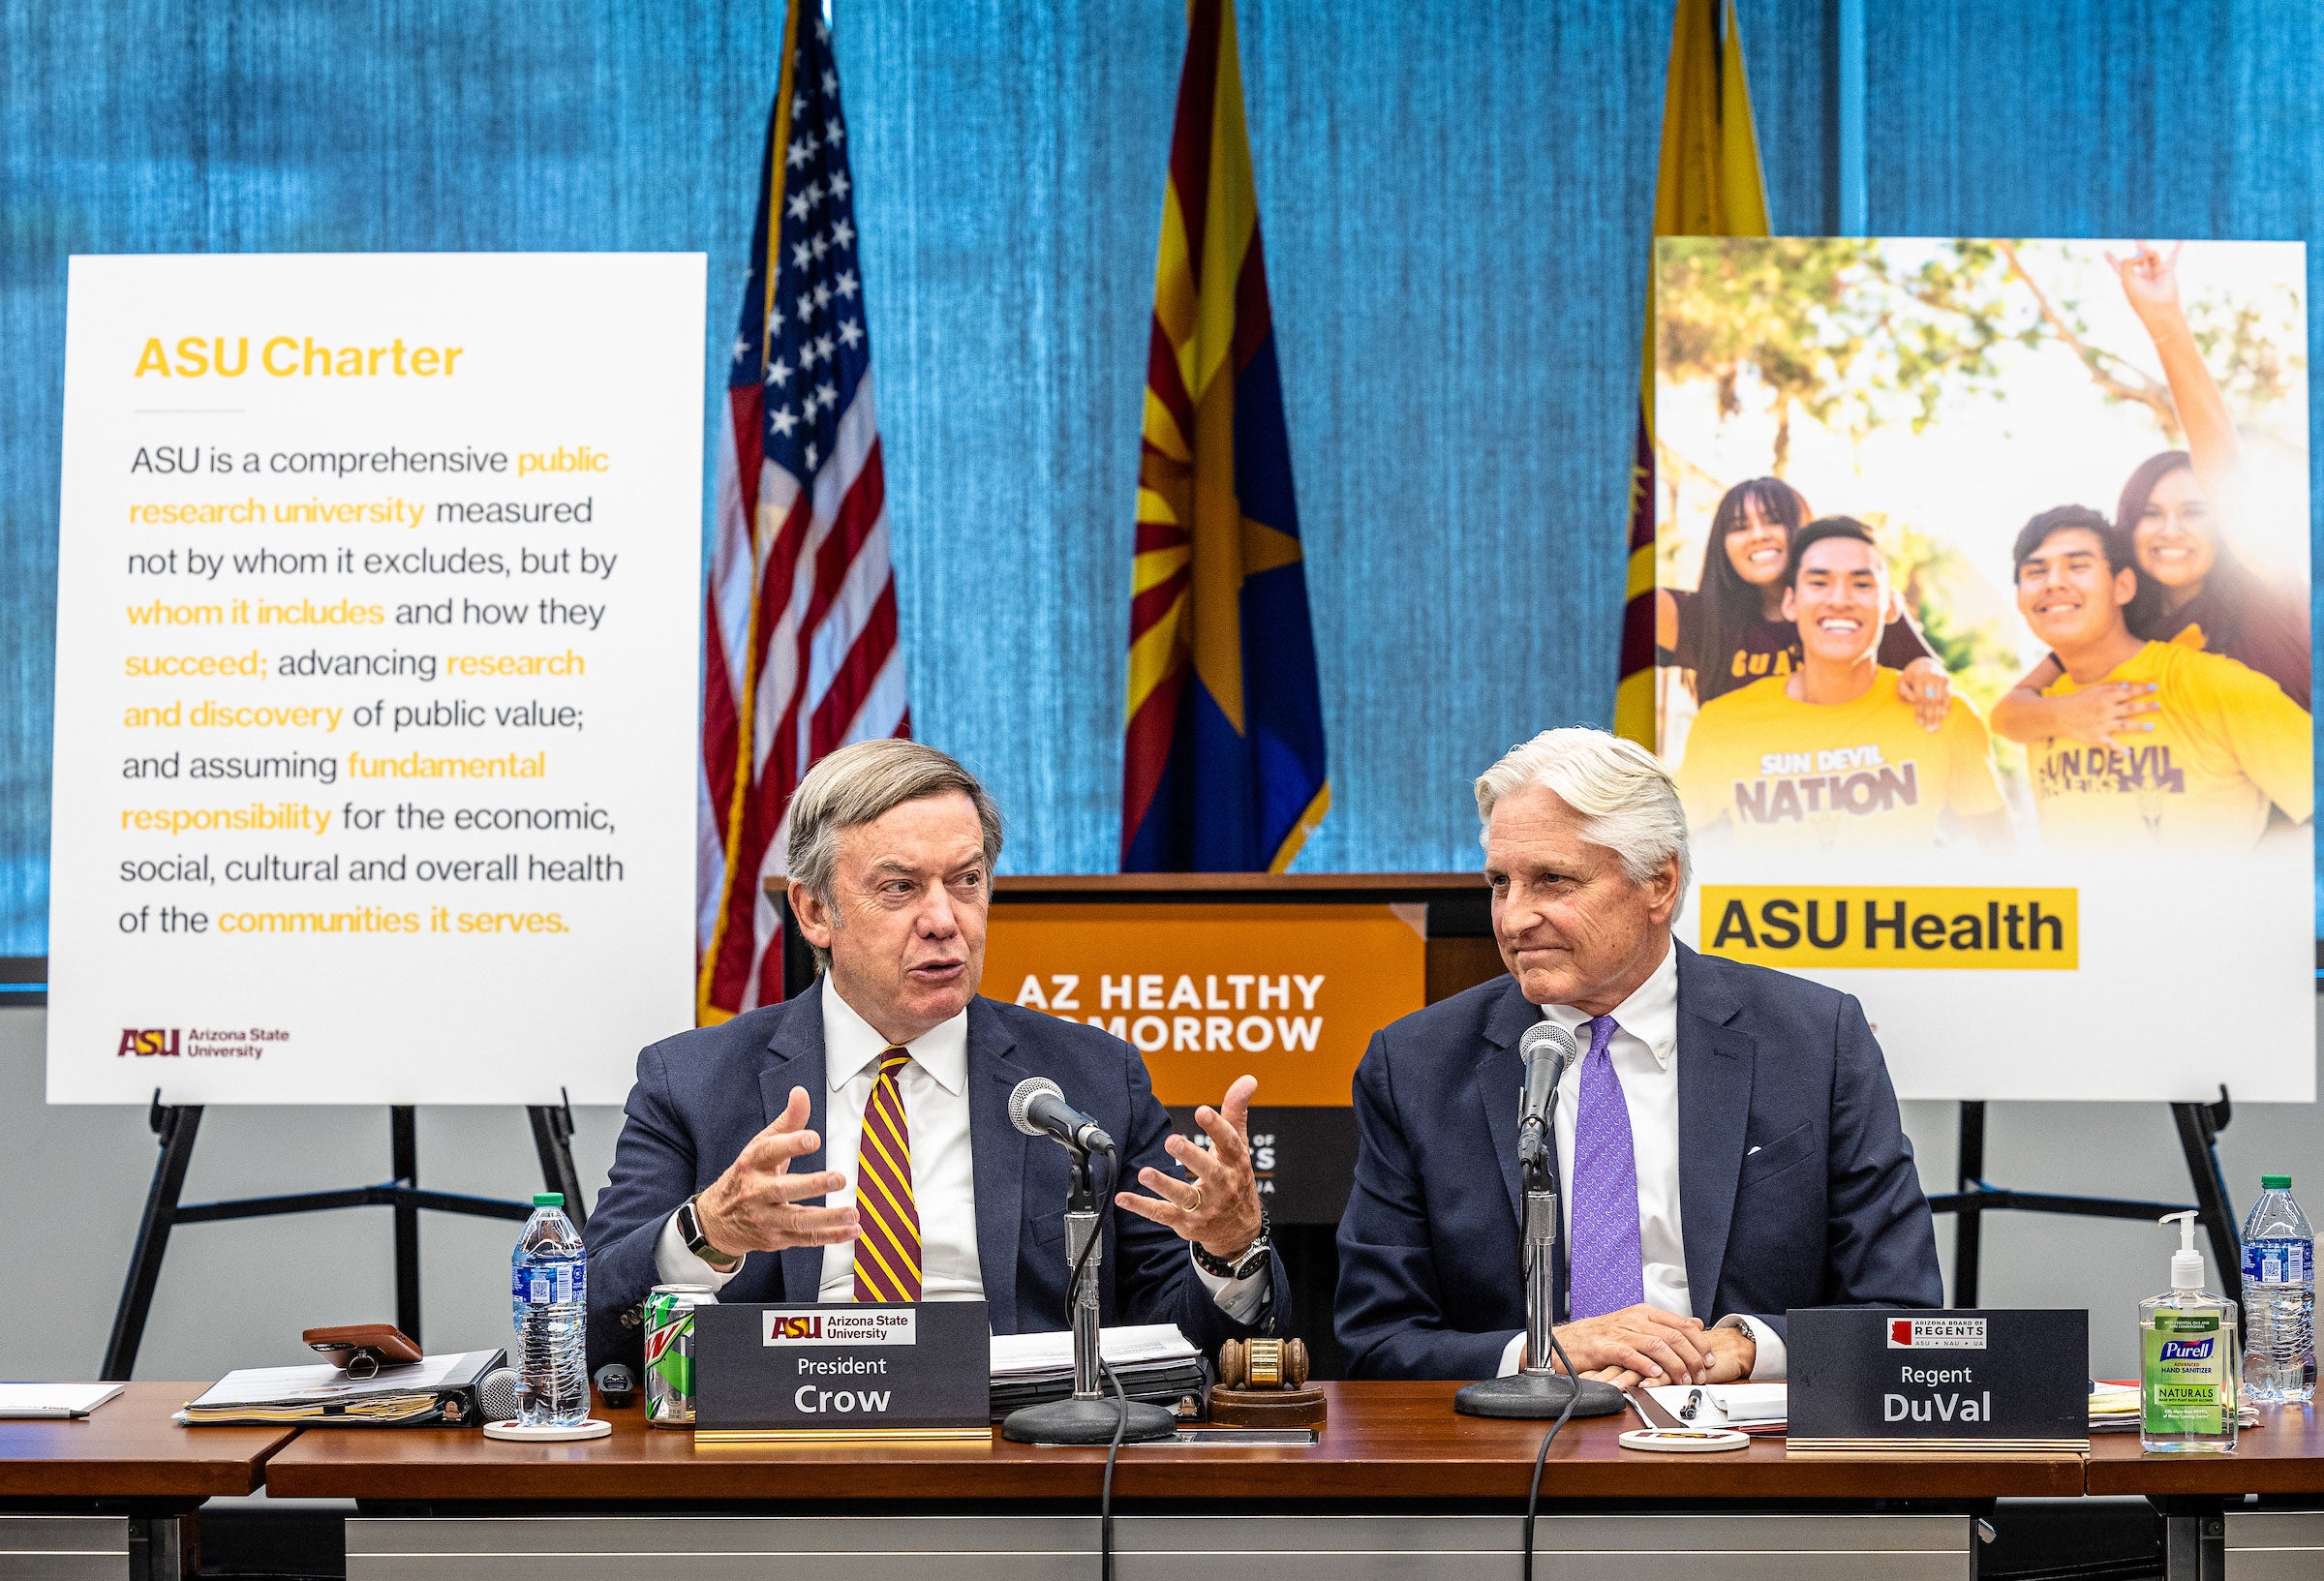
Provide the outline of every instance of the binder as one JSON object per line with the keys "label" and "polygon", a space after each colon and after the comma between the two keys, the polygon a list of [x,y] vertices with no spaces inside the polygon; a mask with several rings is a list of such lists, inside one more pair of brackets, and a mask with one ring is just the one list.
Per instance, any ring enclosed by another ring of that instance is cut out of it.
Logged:
{"label": "binder", "polygon": [[368,1427],[474,1424],[481,1420],[477,1387],[483,1376],[505,1363],[505,1351],[495,1350],[422,1357],[419,1362],[382,1368],[371,1378],[352,1379],[340,1367],[325,1365],[233,1370],[175,1415],[185,1425],[276,1425]]}

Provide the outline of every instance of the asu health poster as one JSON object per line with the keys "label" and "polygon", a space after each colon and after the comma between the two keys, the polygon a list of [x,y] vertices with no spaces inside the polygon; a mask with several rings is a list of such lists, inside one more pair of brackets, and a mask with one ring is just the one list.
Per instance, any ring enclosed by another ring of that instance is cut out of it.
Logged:
{"label": "asu health poster", "polygon": [[1656,308],[1657,740],[1687,806],[1697,866],[1680,935],[1703,950],[1828,981],[1864,1001],[1903,1097],[2187,1099],[2312,1100],[2315,1034],[2309,458],[2304,250],[2299,244],[1975,239],[1680,239],[1658,244]]}
{"label": "asu health poster", "polygon": [[621,1102],[639,1046],[689,1025],[705,268],[700,255],[77,257],[71,261],[59,549],[47,1092],[62,1102],[429,1103]]}

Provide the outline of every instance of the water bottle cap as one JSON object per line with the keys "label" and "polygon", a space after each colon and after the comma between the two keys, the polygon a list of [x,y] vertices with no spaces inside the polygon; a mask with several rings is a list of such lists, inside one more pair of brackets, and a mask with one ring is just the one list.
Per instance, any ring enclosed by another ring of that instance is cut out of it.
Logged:
{"label": "water bottle cap", "polygon": [[2263,1190],[2288,1190],[2291,1186],[2291,1177],[2287,1174],[2264,1174],[2261,1181]]}
{"label": "water bottle cap", "polygon": [[535,1207],[563,1207],[565,1200],[562,1193],[535,1193],[531,1200]]}

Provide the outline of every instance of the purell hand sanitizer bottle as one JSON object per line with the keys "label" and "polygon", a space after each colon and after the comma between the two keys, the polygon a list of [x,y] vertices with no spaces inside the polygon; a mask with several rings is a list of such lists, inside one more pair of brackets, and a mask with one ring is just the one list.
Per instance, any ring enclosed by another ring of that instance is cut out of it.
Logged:
{"label": "purell hand sanitizer bottle", "polygon": [[2232,1452],[2237,1437],[2242,1357],[2237,1306],[2222,1296],[2202,1288],[2204,1263],[2193,1242],[2196,1215],[2192,1210],[2166,1216],[2160,1223],[2179,1222],[2183,1244],[2171,1261],[2172,1290],[2140,1303],[2142,1445],[2149,1452]]}

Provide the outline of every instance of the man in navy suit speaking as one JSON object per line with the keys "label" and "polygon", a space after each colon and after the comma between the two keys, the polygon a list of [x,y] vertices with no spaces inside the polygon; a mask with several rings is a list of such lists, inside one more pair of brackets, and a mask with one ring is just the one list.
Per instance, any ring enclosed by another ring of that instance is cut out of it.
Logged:
{"label": "man in navy suit speaking", "polygon": [[1584,1053],[1558,1088],[1554,1124],[1571,1297],[1556,1332],[1577,1370],[1619,1383],[1785,1378],[1786,1310],[1825,1304],[1940,1305],[1943,1297],[1931,1220],[1881,1050],[1855,998],[1793,977],[1697,954],[1671,936],[1689,874],[1686,821],[1669,775],[1644,748],[1596,730],[1563,728],[1519,745],[1476,781],[1495,934],[1509,975],[1402,1019],[1376,1035],[1354,1079],[1359,1149],[1354,1189],[1340,1224],[1336,1327],[1356,1377],[1478,1379],[1517,1370],[1524,1332],[1517,1151],[1523,1031],[1544,1018],[1572,1031]]}
{"label": "man in navy suit speaking", "polygon": [[727,1301],[877,1302],[983,1298],[997,1334],[1066,1328],[1068,1154],[1014,1129],[1009,1095],[1025,1077],[1046,1077],[1117,1142],[1119,1173],[1154,1195],[1120,1191],[1100,1264],[1104,1322],[1177,1323],[1198,1347],[1251,1333],[1288,1331],[1290,1296],[1283,1265],[1270,1248],[1246,1140],[1253,1078],[1238,1079],[1218,1110],[1198,1109],[1208,1150],[1172,1134],[1138,1052],[1101,1030],[978,996],[992,871],[1002,842],[999,815],[979,782],[948,755],[907,740],[875,740],[839,748],[813,767],[791,802],[787,849],[790,904],[822,970],[821,982],[799,998],[670,1038],[642,1051],[608,1185],[588,1221],[590,1365],[639,1354],[639,1304],[656,1283],[709,1284]]}

